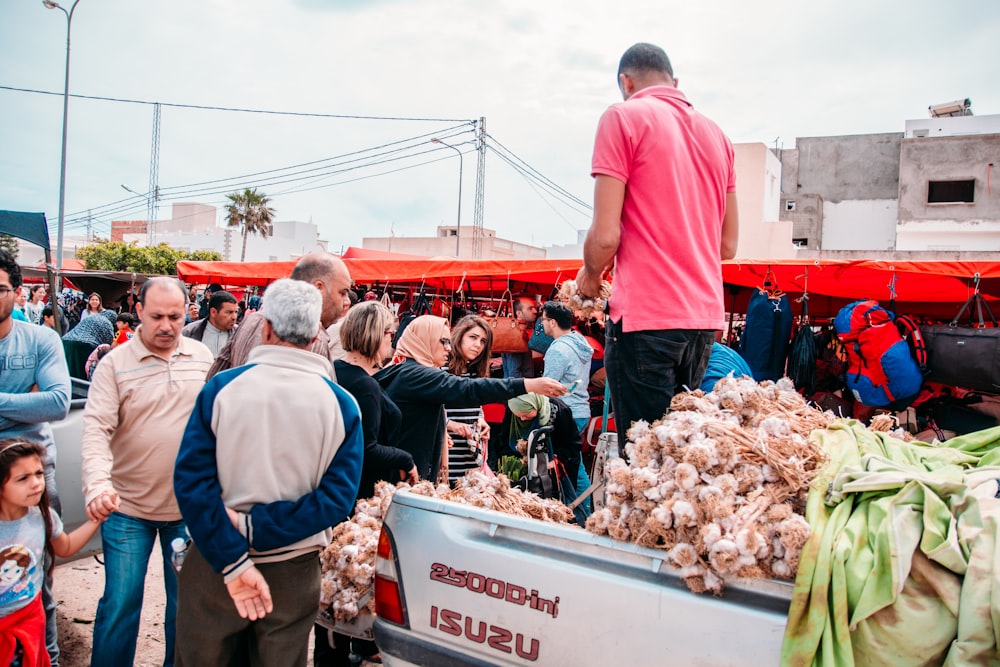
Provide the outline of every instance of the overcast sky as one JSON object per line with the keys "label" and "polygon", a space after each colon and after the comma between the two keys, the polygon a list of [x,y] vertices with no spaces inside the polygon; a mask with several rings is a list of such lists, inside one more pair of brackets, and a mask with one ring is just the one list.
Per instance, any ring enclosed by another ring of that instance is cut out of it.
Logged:
{"label": "overcast sky", "polygon": [[[457,218],[459,158],[454,151],[429,142],[435,135],[463,150],[462,223],[473,224],[476,164],[472,121],[484,116],[487,139],[484,220],[500,236],[537,245],[572,243],[588,225],[592,188],[588,166],[597,119],[609,104],[619,101],[615,73],[620,53],[638,40],[663,45],[672,60],[681,88],[698,109],[718,122],[735,142],[758,142],[792,148],[796,137],[903,131],[905,119],[926,117],[928,105],[969,96],[977,115],[1000,113],[1000,1],[945,3],[922,0],[718,0],[713,2],[552,0],[548,1],[309,0],[80,0],[72,22],[71,94],[163,103],[159,162],[160,218],[169,217],[170,199],[223,205],[226,191],[253,184],[272,197],[278,220],[313,220],[334,251],[361,243],[362,236],[426,236]],[[62,12],[44,9],[40,0],[0,0],[0,86],[58,92],[59,96],[0,89],[0,209],[45,212],[54,231],[57,215],[66,25]],[[95,233],[106,236],[112,219],[146,219],[144,200],[123,190],[148,191],[153,109],[149,104],[70,99],[66,210],[68,235],[82,233],[81,217],[91,208]],[[387,120],[280,115],[180,108],[168,104],[391,118]],[[502,155],[543,177],[549,186],[524,177]]]}

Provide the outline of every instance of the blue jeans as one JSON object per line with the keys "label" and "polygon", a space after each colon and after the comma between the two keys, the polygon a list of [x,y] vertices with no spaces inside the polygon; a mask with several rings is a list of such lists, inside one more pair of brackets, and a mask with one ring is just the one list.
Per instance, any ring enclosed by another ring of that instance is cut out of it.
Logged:
{"label": "blue jeans", "polygon": [[105,564],[105,590],[99,602],[95,621],[91,667],[131,667],[134,661],[147,566],[154,542],[158,535],[164,562],[164,581],[166,593],[166,606],[164,619],[165,651],[164,666],[173,666],[177,591],[177,580],[171,564],[171,541],[178,537],[187,538],[183,520],[164,522],[146,520],[115,512],[101,526],[102,547]]}
{"label": "blue jeans", "polygon": [[[582,494],[589,488],[591,481],[586,471],[586,469],[582,455],[577,474],[575,483],[578,494]],[[577,428],[578,432],[582,434],[589,424],[589,418],[573,418]],[[580,506],[585,512],[589,516],[591,512],[591,501],[588,497]]]}
{"label": "blue jeans", "polygon": [[532,356],[531,352],[523,353],[505,353],[501,355],[502,361],[503,374],[504,378],[533,378],[535,374]]}
{"label": "blue jeans", "polygon": [[653,330],[622,333],[622,323],[608,321],[606,329],[605,365],[620,448],[623,453],[628,431],[634,421],[643,420],[651,423],[662,418],[668,410],[673,397],[678,391],[698,389],[705,372],[715,337],[715,330]]}

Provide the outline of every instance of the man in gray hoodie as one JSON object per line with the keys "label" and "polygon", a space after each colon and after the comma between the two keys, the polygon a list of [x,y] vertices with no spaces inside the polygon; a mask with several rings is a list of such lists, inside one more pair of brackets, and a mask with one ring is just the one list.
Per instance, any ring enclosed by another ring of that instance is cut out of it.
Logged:
{"label": "man in gray hoodie", "polygon": [[543,376],[555,379],[565,384],[571,393],[561,399],[571,408],[579,432],[587,426],[591,415],[589,403],[588,387],[593,349],[582,334],[572,329],[574,317],[572,310],[562,302],[550,301],[543,306],[542,322],[545,333],[555,339],[544,355],[544,369]]}
{"label": "man in gray hoodie", "polygon": [[[544,332],[554,339],[544,356],[544,366],[543,377],[553,378],[565,384],[570,393],[561,398],[571,410],[578,432],[582,432],[588,424],[591,416],[588,389],[593,349],[582,334],[572,329],[574,318],[573,311],[563,303],[556,301],[550,301],[544,304],[541,316]],[[576,477],[577,490],[580,494],[589,487],[590,481],[581,458],[580,468]],[[589,511],[589,502],[584,507],[585,511]]]}

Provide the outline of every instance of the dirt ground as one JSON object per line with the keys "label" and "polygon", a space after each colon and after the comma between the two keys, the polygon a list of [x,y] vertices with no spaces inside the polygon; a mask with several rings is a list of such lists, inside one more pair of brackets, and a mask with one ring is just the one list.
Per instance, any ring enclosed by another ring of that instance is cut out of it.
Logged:
{"label": "dirt ground", "polygon": [[[57,602],[61,667],[86,667],[90,664],[93,624],[98,602],[104,587],[104,568],[91,556],[58,565],[54,571],[54,592]],[[164,655],[163,622],[165,599],[162,581],[162,558],[157,544],[151,557],[146,583],[135,662],[136,667],[151,667],[162,665]]]}
{"label": "dirt ground", "polygon": [[[93,625],[98,602],[104,587],[104,568],[91,556],[55,566],[54,575],[54,592],[57,603],[61,655],[60,660],[61,667],[86,667],[90,665]],[[165,597],[162,580],[162,561],[158,545],[153,550],[147,574],[143,607],[134,666],[139,667],[154,667],[162,664],[164,655],[163,622],[165,606]],[[309,666],[313,665],[310,652]],[[364,662],[366,666],[374,663]]]}

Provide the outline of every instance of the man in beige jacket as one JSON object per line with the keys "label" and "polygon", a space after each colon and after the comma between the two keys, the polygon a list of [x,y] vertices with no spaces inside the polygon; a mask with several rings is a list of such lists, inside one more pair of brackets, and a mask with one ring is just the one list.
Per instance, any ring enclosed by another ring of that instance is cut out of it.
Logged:
{"label": "man in beige jacket", "polygon": [[82,451],[83,490],[88,515],[94,519],[107,517],[101,528],[105,570],[105,590],[97,608],[91,665],[105,667],[133,665],[148,559],[157,536],[164,556],[164,580],[166,592],[164,665],[173,665],[177,580],[171,567],[170,542],[187,534],[173,492],[172,475],[182,434],[213,358],[203,343],[181,336],[185,313],[186,291],[178,280],[164,277],[151,279],[143,285],[137,310],[141,323],[133,339],[111,351],[96,367],[85,411]]}

